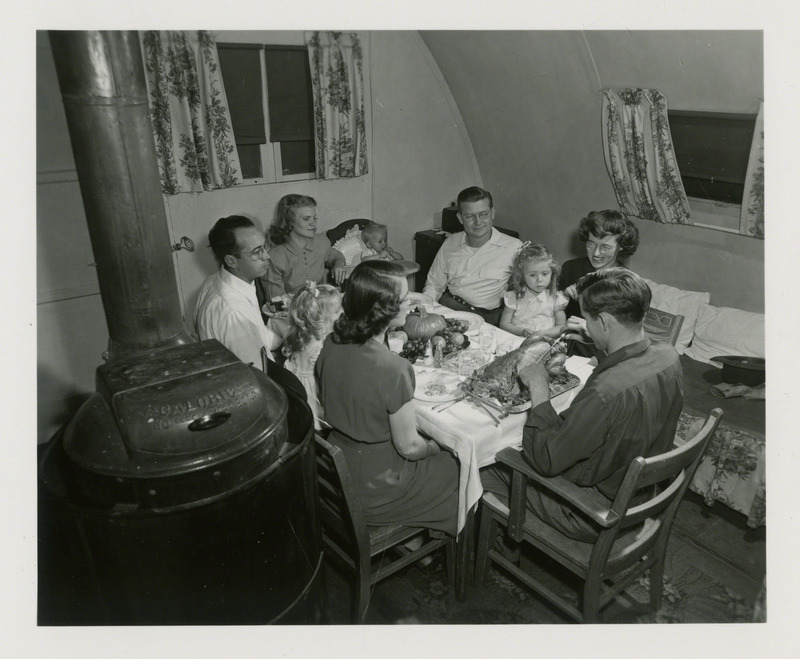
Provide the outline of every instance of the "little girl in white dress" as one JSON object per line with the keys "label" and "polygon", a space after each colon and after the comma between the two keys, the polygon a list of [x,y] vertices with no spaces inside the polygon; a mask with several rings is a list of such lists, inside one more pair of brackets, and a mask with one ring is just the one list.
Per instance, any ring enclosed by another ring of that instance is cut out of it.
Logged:
{"label": "little girl in white dress", "polygon": [[505,306],[500,322],[500,328],[519,336],[539,338],[556,338],[561,334],[566,323],[565,307],[569,301],[564,294],[557,290],[559,267],[549,250],[542,245],[526,242],[518,252],[512,265],[507,291],[504,295]]}
{"label": "little girl in white dress", "polygon": [[314,368],[325,338],[332,330],[334,322],[341,313],[341,292],[333,286],[308,281],[294,296],[289,305],[289,313],[290,329],[281,351],[288,358],[283,366],[298,377],[306,391],[309,405],[314,415],[316,431],[328,426],[324,421],[322,407],[319,400],[318,389],[314,374]]}

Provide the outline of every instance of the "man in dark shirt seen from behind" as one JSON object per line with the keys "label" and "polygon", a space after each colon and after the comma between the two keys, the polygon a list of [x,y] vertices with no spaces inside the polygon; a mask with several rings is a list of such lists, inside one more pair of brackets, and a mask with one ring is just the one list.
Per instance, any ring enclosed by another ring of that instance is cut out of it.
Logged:
{"label": "man in dark shirt seen from behind", "polygon": [[[587,274],[577,284],[580,306],[588,334],[605,354],[569,408],[559,415],[549,402],[548,376],[543,365],[534,363],[519,374],[521,381],[530,389],[532,405],[523,433],[523,454],[534,469],[545,476],[559,475],[587,490],[587,495],[610,505],[633,458],[656,455],[671,450],[683,400],[683,377],[678,354],[671,344],[653,343],[645,336],[642,323],[651,299],[650,289],[638,275],[623,268],[612,268]],[[600,531],[589,519],[554,495],[529,482],[527,492],[527,508],[543,521],[568,536],[580,541],[593,541]],[[508,500],[511,472],[499,464],[481,471],[483,488]]]}

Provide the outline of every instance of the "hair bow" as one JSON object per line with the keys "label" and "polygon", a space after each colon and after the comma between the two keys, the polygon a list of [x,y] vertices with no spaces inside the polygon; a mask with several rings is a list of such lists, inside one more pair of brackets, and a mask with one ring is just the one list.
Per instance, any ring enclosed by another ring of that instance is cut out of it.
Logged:
{"label": "hair bow", "polygon": [[526,248],[530,246],[532,244],[531,241],[524,241],[521,246],[517,251],[518,253],[522,251]]}
{"label": "hair bow", "polygon": [[317,298],[319,294],[319,290],[317,289],[316,284],[314,281],[308,280],[306,282],[306,286],[309,290],[309,292],[315,297],[313,298]]}

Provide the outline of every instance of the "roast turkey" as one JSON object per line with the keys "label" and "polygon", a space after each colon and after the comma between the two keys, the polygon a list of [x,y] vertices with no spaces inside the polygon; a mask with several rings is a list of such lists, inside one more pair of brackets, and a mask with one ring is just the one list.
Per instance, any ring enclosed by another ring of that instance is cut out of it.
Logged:
{"label": "roast turkey", "polygon": [[569,375],[565,367],[566,357],[566,348],[563,342],[558,340],[553,343],[540,339],[528,338],[516,349],[497,358],[474,372],[461,386],[465,391],[486,398],[493,398],[503,404],[514,406],[530,401],[530,394],[519,379],[518,374],[531,364],[538,361],[549,351],[545,364],[551,383],[567,379]]}

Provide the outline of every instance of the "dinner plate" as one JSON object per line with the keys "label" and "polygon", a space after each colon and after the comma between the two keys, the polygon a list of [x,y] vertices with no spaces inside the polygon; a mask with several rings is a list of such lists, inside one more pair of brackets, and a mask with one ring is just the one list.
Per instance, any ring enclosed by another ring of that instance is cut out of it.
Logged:
{"label": "dinner plate", "polygon": [[428,367],[415,367],[416,386],[414,394],[415,399],[427,402],[444,402],[453,400],[463,394],[459,388],[460,378],[456,373],[445,370]]}
{"label": "dinner plate", "polygon": [[416,273],[420,270],[420,265],[414,261],[404,260],[400,260],[398,261],[394,261],[394,263],[400,266],[404,269],[404,275],[408,276],[408,275]]}
{"label": "dinner plate", "polygon": [[262,306],[261,310],[264,315],[269,318],[282,319],[288,319],[289,315],[288,311],[284,310],[275,312],[270,311],[268,306],[266,304]]}
{"label": "dinner plate", "polygon": [[485,322],[483,318],[479,315],[471,312],[452,310],[448,308],[441,309],[437,309],[436,313],[438,313],[444,317],[454,319],[465,321],[469,324],[466,334],[473,335]]}

